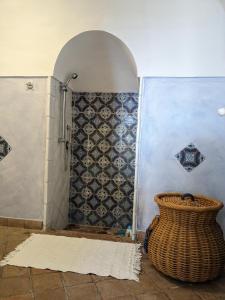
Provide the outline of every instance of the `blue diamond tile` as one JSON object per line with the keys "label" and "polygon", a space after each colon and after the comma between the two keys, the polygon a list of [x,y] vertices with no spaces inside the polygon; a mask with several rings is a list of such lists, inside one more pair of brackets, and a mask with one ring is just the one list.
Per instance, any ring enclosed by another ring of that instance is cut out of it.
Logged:
{"label": "blue diamond tile", "polygon": [[10,146],[4,138],[0,136],[0,161],[7,156],[10,151],[11,151],[11,147]]}
{"label": "blue diamond tile", "polygon": [[178,153],[175,156],[180,163],[184,168],[186,171],[190,172],[198,166],[205,160],[205,156],[201,153],[195,145],[191,143],[183,149]]}

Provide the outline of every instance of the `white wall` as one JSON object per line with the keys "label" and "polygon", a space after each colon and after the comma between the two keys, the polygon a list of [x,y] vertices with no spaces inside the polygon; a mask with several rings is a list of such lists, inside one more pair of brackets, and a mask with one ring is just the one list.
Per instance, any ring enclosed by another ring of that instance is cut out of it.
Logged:
{"label": "white wall", "polygon": [[64,46],[57,59],[54,71],[54,76],[63,82],[67,80],[68,76],[75,72],[79,75],[77,79],[70,82],[70,86],[74,91],[83,92],[138,92],[138,82],[136,65],[131,53],[124,43],[114,36],[108,33],[101,31],[87,31],[73,38]]}
{"label": "white wall", "polygon": [[137,64],[139,76],[225,76],[225,21],[224,0],[172,0],[168,1],[162,0],[69,0],[47,0],[43,1],[29,0],[1,0],[0,7],[0,75],[52,75],[55,62],[60,51],[67,42],[73,37],[84,31],[91,30],[103,30],[113,34],[123,41],[132,52]]}
{"label": "white wall", "polygon": [[[0,162],[0,216],[5,217],[42,220],[43,216],[44,178],[45,133],[45,114],[46,92],[46,78],[0,78],[0,136],[4,137],[10,145],[12,149],[10,153]],[[32,81],[34,86],[34,90],[27,90],[26,85],[27,81]]]}
{"label": "white wall", "polygon": [[[46,148],[47,148],[45,160],[45,164],[46,172],[44,180],[45,196],[43,200],[44,202],[44,227],[49,228],[60,229],[65,228],[68,224],[69,202],[70,169],[70,151],[65,151],[65,143],[59,143],[58,140],[61,135],[62,127],[62,95],[59,81],[52,77],[53,78],[49,78],[48,107],[48,111],[46,114],[47,121]],[[71,109],[72,93],[68,88],[67,98],[66,115],[66,124],[72,127],[72,111]],[[70,140],[69,134],[66,139]]]}

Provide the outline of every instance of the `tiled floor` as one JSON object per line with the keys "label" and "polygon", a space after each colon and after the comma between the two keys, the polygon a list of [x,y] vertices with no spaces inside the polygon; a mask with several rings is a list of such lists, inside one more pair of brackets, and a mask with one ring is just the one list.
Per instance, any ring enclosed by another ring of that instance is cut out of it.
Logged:
{"label": "tiled floor", "polygon": [[[155,270],[151,265],[147,257],[143,257],[142,264],[142,270],[139,283],[133,281],[123,280],[119,280],[108,277],[101,277],[93,275],[82,275],[68,272],[66,273],[49,271],[30,268],[23,268],[7,266],[0,269],[0,300],[29,300],[33,299],[38,300],[60,300],[64,299],[71,300],[86,300],[98,299],[139,300],[225,300],[225,275],[213,282],[204,284],[185,284],[165,277]],[[39,231],[8,227],[0,227],[0,259],[17,245],[28,237],[31,232],[37,232]],[[107,239],[112,237],[104,235],[85,234],[86,237]],[[84,233],[68,232],[67,235],[84,236]],[[113,239],[117,240],[119,239],[113,236]],[[55,233],[62,234],[62,231]]]}

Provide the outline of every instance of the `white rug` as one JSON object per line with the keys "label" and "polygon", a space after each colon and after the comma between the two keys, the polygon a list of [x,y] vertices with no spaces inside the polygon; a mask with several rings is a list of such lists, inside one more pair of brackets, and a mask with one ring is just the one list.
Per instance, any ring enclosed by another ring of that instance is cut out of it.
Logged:
{"label": "white rug", "polygon": [[138,275],[140,271],[140,264],[141,256],[139,244],[125,243],[70,237],[59,236],[40,234],[33,234],[12,252],[5,257],[0,263],[1,266],[8,265],[6,264],[24,267],[31,267],[43,269],[47,269],[66,272],[69,271],[84,274],[92,273],[101,276],[111,276],[120,279],[128,279],[138,281]]}

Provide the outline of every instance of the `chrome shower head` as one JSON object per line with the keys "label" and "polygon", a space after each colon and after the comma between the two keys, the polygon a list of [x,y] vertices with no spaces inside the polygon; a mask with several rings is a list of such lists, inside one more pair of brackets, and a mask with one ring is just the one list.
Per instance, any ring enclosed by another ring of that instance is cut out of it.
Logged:
{"label": "chrome shower head", "polygon": [[78,74],[76,73],[72,73],[64,85],[66,87],[67,87],[69,83],[73,78],[73,80],[77,78],[78,76]]}

